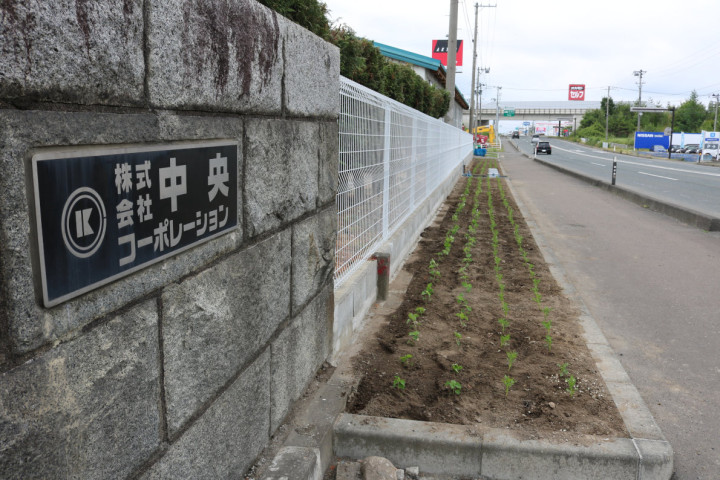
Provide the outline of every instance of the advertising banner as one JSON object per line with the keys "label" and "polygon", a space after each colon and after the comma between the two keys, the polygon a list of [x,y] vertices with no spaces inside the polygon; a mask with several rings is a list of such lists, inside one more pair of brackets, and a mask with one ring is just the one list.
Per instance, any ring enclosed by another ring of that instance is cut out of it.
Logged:
{"label": "advertising banner", "polygon": [[568,100],[581,101],[585,100],[585,84],[569,84],[569,93]]}
{"label": "advertising banner", "polygon": [[636,132],[635,137],[635,149],[649,149],[654,150],[654,146],[661,146],[665,149],[669,148],[669,136],[665,136],[663,132]]}
{"label": "advertising banner", "polygon": [[[448,47],[448,40],[447,39],[443,40],[432,40],[432,58],[439,60],[443,66],[447,67]],[[462,66],[463,48],[463,41],[459,39],[457,41],[456,66]]]}

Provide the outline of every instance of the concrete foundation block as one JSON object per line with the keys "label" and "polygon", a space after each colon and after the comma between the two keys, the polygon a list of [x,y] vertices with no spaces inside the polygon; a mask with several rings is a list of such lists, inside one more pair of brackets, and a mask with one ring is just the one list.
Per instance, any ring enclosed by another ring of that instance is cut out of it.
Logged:
{"label": "concrete foundation block", "polygon": [[175,0],[152,0],[149,7],[148,30],[149,57],[148,86],[150,103],[155,107],[174,109],[224,111],[249,113],[280,114],[283,65],[281,47],[284,33],[276,13],[252,0],[225,1]]}
{"label": "concrete foundation block", "polygon": [[0,375],[0,470],[3,478],[74,478],[93,479],[124,478],[145,462],[159,445],[161,428],[157,306],[155,301],[147,301],[97,327],[82,337],[59,346],[30,361]]}
{"label": "concrete foundation block", "polygon": [[262,480],[279,480],[283,479],[304,480],[321,480],[323,477],[323,472],[321,466],[320,453],[317,449],[309,448],[288,446],[290,447],[283,447],[274,458],[272,464],[268,467],[268,471]]}
{"label": "concrete foundation block", "polygon": [[87,105],[138,105],[144,102],[143,5],[142,0],[109,0],[102,3],[60,0],[38,4],[31,2],[5,2],[0,18],[0,97],[21,102],[40,101]]}
{"label": "concrete foundation block", "polygon": [[164,343],[165,380],[168,426],[171,437],[175,435],[182,425],[236,373],[240,367],[260,351],[273,334],[280,323],[289,317],[290,273],[290,231],[284,231],[179,284],[166,288],[162,296],[164,308],[162,320]]}
{"label": "concrete foundation block", "polygon": [[308,305],[300,315],[291,322],[272,344],[272,409],[271,430],[273,431],[279,427],[295,401],[301,396],[319,368],[330,353],[334,305],[332,284],[328,284],[324,290]]}
{"label": "concrete foundation block", "polygon": [[214,480],[222,478],[241,478],[265,446],[269,440],[270,398],[270,354],[266,351],[252,363],[207,409],[199,419],[183,433],[181,437],[171,444],[167,452],[142,478],[146,480],[183,479],[206,480]]}
{"label": "concrete foundation block", "polygon": [[319,123],[319,129],[320,138],[318,147],[320,164],[318,185],[319,183],[318,202],[319,206],[323,206],[331,203],[335,205],[338,188],[339,128],[337,121]]}
{"label": "concrete foundation block", "polygon": [[247,147],[245,189],[245,215],[247,220],[248,234],[252,237],[277,228],[315,209],[318,195],[318,176],[319,154],[318,150],[319,130],[318,124],[288,120],[261,120],[247,120],[246,137]]}

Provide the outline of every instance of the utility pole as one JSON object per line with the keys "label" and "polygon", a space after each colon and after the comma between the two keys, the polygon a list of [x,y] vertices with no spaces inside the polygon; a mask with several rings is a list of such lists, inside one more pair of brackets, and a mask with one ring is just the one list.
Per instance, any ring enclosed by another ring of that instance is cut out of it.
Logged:
{"label": "utility pole", "polygon": [[497,86],[496,89],[497,89],[496,98],[496,117],[495,134],[496,139],[499,135],[499,102],[501,86]]}
{"label": "utility pole", "polygon": [[[478,117],[477,124],[481,126],[482,124],[482,87],[486,85],[482,83],[481,83],[478,78],[477,90],[478,100]],[[479,75],[479,69],[478,71],[478,77]]]}
{"label": "utility pole", "polygon": [[715,98],[715,113],[713,131],[718,131],[716,130],[717,126],[718,104],[718,99],[720,98],[720,94],[712,94],[711,96]]}
{"label": "utility pole", "polygon": [[[642,106],[642,91],[643,79],[642,81],[643,74],[648,72],[641,69],[633,72],[634,76],[639,76],[638,86],[639,84],[639,92],[638,107]],[[642,112],[638,112],[638,117],[637,130],[635,131],[640,131],[640,124]]]}
{"label": "utility pole", "polygon": [[472,68],[471,91],[470,122],[469,129],[471,134],[474,135],[475,123],[475,93],[476,79],[475,75],[476,71],[477,45],[478,16],[478,10],[479,6],[476,2],[475,7],[475,24],[473,46],[473,61]]}
{"label": "utility pole", "polygon": [[450,95],[450,107],[446,119],[446,123],[453,123],[454,119],[453,111],[454,111],[456,65],[457,43],[457,26],[458,4],[458,0],[450,0],[451,5],[449,30],[447,70],[446,89]]}
{"label": "utility pole", "polygon": [[608,129],[609,111],[610,91],[610,86],[608,86],[608,94],[606,100],[606,111],[605,140],[608,141]]}

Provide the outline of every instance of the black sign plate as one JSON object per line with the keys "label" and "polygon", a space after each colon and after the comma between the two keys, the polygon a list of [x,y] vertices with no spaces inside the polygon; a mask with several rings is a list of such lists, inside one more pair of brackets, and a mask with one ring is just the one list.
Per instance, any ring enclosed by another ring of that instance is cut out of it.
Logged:
{"label": "black sign plate", "polygon": [[117,279],[198,244],[226,233],[237,227],[238,207],[237,172],[237,141],[209,141],[200,143],[120,148],[66,150],[38,153],[32,159],[37,227],[44,305],[50,307]]}

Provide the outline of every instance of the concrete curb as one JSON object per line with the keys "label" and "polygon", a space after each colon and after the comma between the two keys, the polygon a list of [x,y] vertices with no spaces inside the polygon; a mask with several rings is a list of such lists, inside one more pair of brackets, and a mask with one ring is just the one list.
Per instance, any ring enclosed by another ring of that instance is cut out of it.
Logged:
{"label": "concrete curb", "polygon": [[637,192],[621,186],[615,185],[590,177],[578,172],[533,156],[521,151],[515,143],[509,142],[521,155],[568,175],[602,189],[650,210],[664,214],[689,225],[708,231],[720,231],[720,218],[709,215]]}

